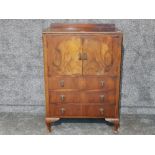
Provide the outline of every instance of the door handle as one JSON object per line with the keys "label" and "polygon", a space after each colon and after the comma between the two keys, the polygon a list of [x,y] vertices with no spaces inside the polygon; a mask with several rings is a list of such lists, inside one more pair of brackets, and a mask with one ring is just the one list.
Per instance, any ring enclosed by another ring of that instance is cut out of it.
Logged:
{"label": "door handle", "polygon": [[87,53],[83,53],[82,60],[87,60]]}
{"label": "door handle", "polygon": [[82,56],[80,52],[79,55],[79,60],[82,60]]}
{"label": "door handle", "polygon": [[79,60],[87,60],[87,53],[79,53]]}

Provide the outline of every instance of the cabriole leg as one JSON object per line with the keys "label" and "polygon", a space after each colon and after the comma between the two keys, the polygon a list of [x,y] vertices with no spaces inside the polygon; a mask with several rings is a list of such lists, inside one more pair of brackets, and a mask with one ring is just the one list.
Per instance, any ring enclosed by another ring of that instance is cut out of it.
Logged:
{"label": "cabriole leg", "polygon": [[120,126],[119,121],[119,119],[105,119],[106,121],[111,122],[114,124],[113,128],[113,132],[116,133],[118,133],[118,130]]}
{"label": "cabriole leg", "polygon": [[59,120],[61,118],[45,118],[45,121],[48,131],[51,132],[51,128],[52,124],[53,123]]}
{"label": "cabriole leg", "polygon": [[118,133],[118,130],[120,126],[119,121],[120,120],[115,120],[113,121],[114,125],[113,129],[114,133]]}

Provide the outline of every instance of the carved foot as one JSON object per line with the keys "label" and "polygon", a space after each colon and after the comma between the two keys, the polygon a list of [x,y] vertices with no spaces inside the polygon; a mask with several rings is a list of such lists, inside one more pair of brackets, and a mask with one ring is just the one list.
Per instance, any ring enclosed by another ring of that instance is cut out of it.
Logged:
{"label": "carved foot", "polygon": [[51,132],[51,126],[53,122],[54,124],[54,122],[59,120],[61,118],[45,118],[45,121],[48,131]]}

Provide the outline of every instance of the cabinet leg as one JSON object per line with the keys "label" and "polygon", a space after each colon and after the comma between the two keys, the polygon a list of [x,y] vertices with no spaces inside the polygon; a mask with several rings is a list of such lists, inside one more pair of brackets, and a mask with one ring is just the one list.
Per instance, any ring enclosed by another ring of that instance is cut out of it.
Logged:
{"label": "cabinet leg", "polygon": [[113,131],[114,133],[118,133],[118,130],[120,126],[119,121],[119,119],[105,119],[105,120],[110,122],[114,124],[113,129]]}
{"label": "cabinet leg", "polygon": [[118,133],[119,125],[120,127],[119,120],[115,120],[113,121],[114,125],[113,129],[114,133]]}
{"label": "cabinet leg", "polygon": [[54,124],[54,122],[59,120],[61,118],[45,118],[45,121],[48,131],[51,132],[51,126],[53,122]]}

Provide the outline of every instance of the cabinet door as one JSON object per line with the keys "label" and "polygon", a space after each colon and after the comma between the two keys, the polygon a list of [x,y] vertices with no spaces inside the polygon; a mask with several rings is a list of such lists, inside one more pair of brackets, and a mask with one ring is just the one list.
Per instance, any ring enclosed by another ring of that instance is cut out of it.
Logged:
{"label": "cabinet door", "polygon": [[49,76],[54,75],[81,75],[82,73],[82,62],[80,59],[80,54],[82,51],[82,41],[80,37],[81,36],[63,35],[47,35],[47,42],[48,60],[49,72]]}
{"label": "cabinet door", "polygon": [[118,43],[116,39],[112,39],[114,38],[111,36],[106,35],[102,35],[102,36],[86,36],[83,42],[83,52],[85,56],[85,60],[83,60],[83,74],[86,75],[102,75],[111,74],[115,74],[116,69],[118,65],[115,60],[117,59],[117,55],[120,54],[117,49],[118,45]]}

